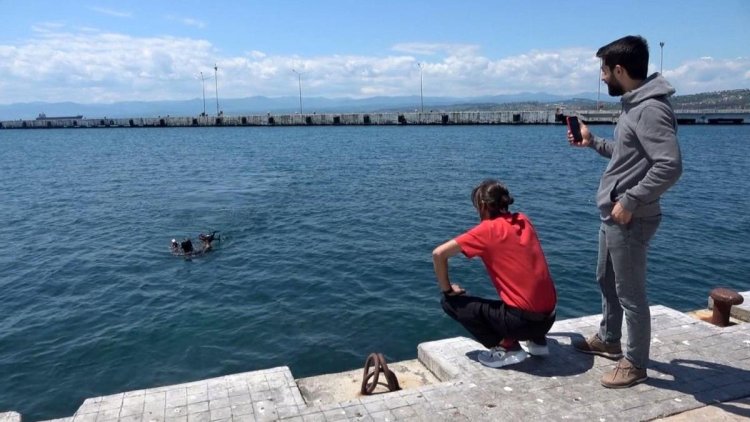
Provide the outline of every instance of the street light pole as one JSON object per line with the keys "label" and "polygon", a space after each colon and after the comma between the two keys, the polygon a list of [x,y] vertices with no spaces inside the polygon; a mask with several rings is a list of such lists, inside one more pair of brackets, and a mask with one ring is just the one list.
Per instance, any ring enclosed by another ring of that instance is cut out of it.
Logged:
{"label": "street light pole", "polygon": [[663,42],[661,42],[659,43],[661,52],[660,57],[661,55],[660,62],[660,73],[663,74],[663,48],[665,43]]}
{"label": "street light pole", "polygon": [[218,87],[218,68],[216,64],[215,65],[214,69],[215,71],[215,83],[216,97],[216,101],[217,117],[219,114],[219,106]]}
{"label": "street light pole", "polygon": [[597,111],[601,109],[600,102],[601,80],[601,74],[600,76],[601,70],[601,59],[600,61],[600,68],[598,72],[597,73],[598,89],[597,94]]}
{"label": "street light pole", "polygon": [[303,114],[302,99],[301,78],[301,73],[297,71],[294,69],[291,70],[298,76],[299,95],[299,99],[300,115],[302,115]]}
{"label": "street light pole", "polygon": [[203,116],[206,116],[206,109],[205,90],[205,79],[202,71],[200,74],[202,82],[203,105]]}
{"label": "street light pole", "polygon": [[420,98],[421,110],[422,114],[424,112],[423,95],[423,77],[422,70],[423,66],[421,63],[417,63],[418,68],[419,66],[420,72]]}

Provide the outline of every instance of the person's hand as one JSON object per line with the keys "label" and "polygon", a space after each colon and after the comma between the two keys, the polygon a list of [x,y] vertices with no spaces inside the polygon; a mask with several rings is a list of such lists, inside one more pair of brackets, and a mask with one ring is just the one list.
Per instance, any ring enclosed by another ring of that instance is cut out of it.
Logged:
{"label": "person's hand", "polygon": [[629,223],[632,218],[632,213],[626,209],[618,202],[616,202],[611,213],[611,217],[617,224],[624,225]]}
{"label": "person's hand", "polygon": [[580,129],[581,129],[582,141],[580,142],[575,142],[573,136],[572,132],[568,129],[567,134],[567,138],[571,146],[580,147],[588,147],[591,143],[591,134],[588,128],[584,123],[579,121]]}
{"label": "person's hand", "polygon": [[457,296],[466,293],[465,289],[463,289],[460,285],[453,283],[451,283],[451,292],[446,293],[447,295],[452,296]]}

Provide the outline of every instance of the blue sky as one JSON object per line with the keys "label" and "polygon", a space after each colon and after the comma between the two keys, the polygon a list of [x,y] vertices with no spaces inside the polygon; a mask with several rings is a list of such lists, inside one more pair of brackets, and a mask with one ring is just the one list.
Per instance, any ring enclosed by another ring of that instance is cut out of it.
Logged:
{"label": "blue sky", "polygon": [[681,94],[750,87],[750,0],[699,1],[691,0],[594,2],[590,1],[407,1],[380,0],[376,2],[334,0],[198,1],[70,1],[0,1],[2,24],[0,35],[0,104],[34,101],[100,103],[121,101],[180,100],[201,97],[200,71],[204,73],[207,95],[214,93],[214,63],[218,65],[218,87],[222,97],[297,96],[298,80],[292,69],[301,71],[304,96],[349,97],[419,95],[420,62],[425,96],[470,96],[540,92],[567,94],[597,91],[599,63],[594,54],[598,47],[624,35],[641,34],[651,45],[651,72],[660,70],[660,42],[664,42],[663,72]]}

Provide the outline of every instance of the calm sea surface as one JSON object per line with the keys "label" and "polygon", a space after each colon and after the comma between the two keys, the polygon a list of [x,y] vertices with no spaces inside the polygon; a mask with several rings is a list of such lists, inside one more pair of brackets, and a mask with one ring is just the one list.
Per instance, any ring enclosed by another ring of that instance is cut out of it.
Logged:
{"label": "calm sea surface", "polygon": [[[380,351],[391,361],[415,358],[419,342],[466,334],[441,311],[431,263],[430,250],[478,222],[468,196],[473,186],[485,177],[505,180],[516,199],[514,209],[526,212],[537,227],[560,295],[558,319],[600,313],[599,290],[594,278],[598,217],[593,198],[606,161],[591,150],[568,147],[563,126],[473,126],[465,127],[371,127],[0,130],[0,410],[17,410],[29,421],[72,415],[85,398],[288,364],[296,378],[360,368],[369,352]],[[750,231],[750,125],[718,127],[690,126],[679,128],[685,171],[681,180],[663,199],[664,221],[651,246],[649,286],[650,302],[685,310],[704,308],[710,288],[721,285],[749,291],[747,248]],[[168,241],[210,230],[221,231],[214,253],[189,261],[170,255]],[[495,295],[479,260],[452,259],[451,276],[475,294]],[[611,136],[612,126],[592,127],[600,135]]]}

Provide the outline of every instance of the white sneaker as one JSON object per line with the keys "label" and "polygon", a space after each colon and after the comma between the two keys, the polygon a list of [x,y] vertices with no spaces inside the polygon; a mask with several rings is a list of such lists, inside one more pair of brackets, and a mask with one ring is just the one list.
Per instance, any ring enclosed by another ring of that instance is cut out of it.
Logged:
{"label": "white sneaker", "polygon": [[485,366],[494,368],[498,368],[522,362],[524,360],[529,356],[523,349],[515,350],[507,350],[501,346],[497,346],[487,351],[483,351],[479,353],[478,358],[479,362]]}
{"label": "white sneaker", "polygon": [[529,340],[521,344],[522,349],[531,355],[536,356],[548,356],[550,352],[547,344],[539,344]]}

